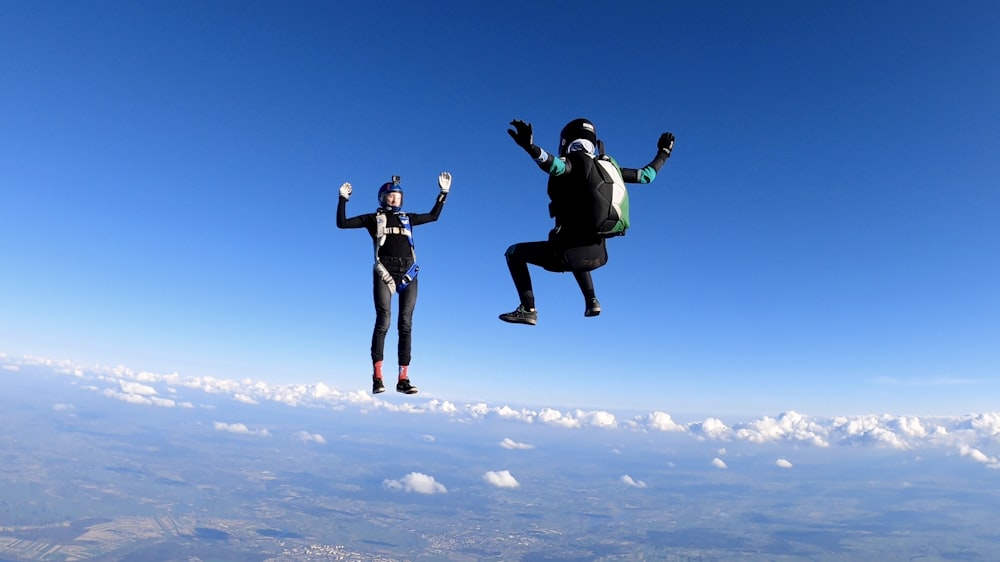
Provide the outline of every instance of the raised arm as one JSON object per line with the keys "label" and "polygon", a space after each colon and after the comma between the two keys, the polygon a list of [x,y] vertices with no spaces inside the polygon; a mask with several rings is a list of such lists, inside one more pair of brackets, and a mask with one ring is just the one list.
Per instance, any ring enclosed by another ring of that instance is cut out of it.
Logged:
{"label": "raised arm", "polygon": [[567,173],[571,170],[571,166],[564,159],[558,158],[533,143],[533,133],[531,124],[520,120],[514,120],[510,123],[515,129],[508,129],[508,134],[514,139],[515,143],[527,152],[541,169],[548,174],[557,176]]}
{"label": "raised arm", "polygon": [[418,225],[436,221],[439,217],[450,190],[452,178],[450,172],[443,172],[439,175],[438,182],[440,191],[436,198],[435,203],[432,209],[429,213],[415,214],[409,214],[410,221],[411,225]]}
{"label": "raised arm", "polygon": [[623,179],[626,183],[648,184],[652,182],[671,154],[674,142],[674,135],[669,132],[665,132],[659,137],[657,145],[658,150],[656,155],[650,163],[640,169],[628,168],[621,168]]}
{"label": "raised arm", "polygon": [[352,187],[350,183],[346,182],[339,189],[338,205],[337,209],[336,224],[337,227],[343,229],[362,228],[368,225],[364,219],[365,215],[361,215],[349,218],[346,217],[346,205],[352,193]]}

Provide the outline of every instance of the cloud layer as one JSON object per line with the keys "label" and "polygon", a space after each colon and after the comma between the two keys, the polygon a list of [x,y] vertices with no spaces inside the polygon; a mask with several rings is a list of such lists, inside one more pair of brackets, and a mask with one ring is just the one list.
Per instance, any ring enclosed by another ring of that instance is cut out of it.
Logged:
{"label": "cloud layer", "polygon": [[[579,430],[625,431],[652,434],[686,435],[699,441],[764,445],[782,443],[805,447],[825,448],[844,445],[882,447],[901,450],[942,449],[993,469],[1000,469],[1000,458],[987,452],[1000,446],[1000,413],[983,413],[952,417],[923,418],[910,415],[877,414],[818,418],[792,411],[729,424],[715,417],[683,423],[662,411],[621,419],[611,412],[601,411],[515,408],[478,403],[459,404],[435,399],[407,398],[414,401],[398,402],[380,399],[362,390],[340,391],[321,382],[312,384],[278,385],[246,379],[241,381],[136,371],[123,367],[85,367],[65,361],[55,361],[34,357],[13,358],[0,353],[0,373],[19,373],[26,366],[39,366],[86,381],[85,386],[106,397],[136,405],[164,408],[192,408],[208,394],[252,406],[267,403],[279,403],[291,407],[356,408],[362,413],[379,410],[418,415],[441,416],[458,421],[493,419]],[[217,422],[216,430],[267,437],[267,428],[251,429],[239,423]],[[504,438],[498,445],[511,450],[532,449],[533,445]],[[323,436],[300,432],[293,437],[304,442],[324,443]],[[778,460],[778,466],[789,468],[786,461]],[[725,467],[725,462],[718,458],[715,466]],[[410,488],[421,487],[411,482]]]}

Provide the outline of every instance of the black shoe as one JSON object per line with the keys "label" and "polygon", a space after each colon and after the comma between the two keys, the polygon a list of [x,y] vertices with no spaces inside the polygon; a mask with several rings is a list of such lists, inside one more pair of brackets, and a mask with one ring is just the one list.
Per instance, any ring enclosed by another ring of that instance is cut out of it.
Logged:
{"label": "black shoe", "polygon": [[519,305],[515,311],[499,315],[499,319],[506,322],[532,325],[536,325],[537,321],[537,311],[525,309],[523,305]]}
{"label": "black shoe", "polygon": [[601,312],[601,306],[597,298],[588,299],[586,308],[585,313],[585,317],[589,317],[598,316]]}
{"label": "black shoe", "polygon": [[402,379],[397,382],[396,388],[397,392],[408,394],[414,394],[418,392],[418,388],[412,385],[409,379]]}
{"label": "black shoe", "polygon": [[373,376],[372,393],[375,394],[385,392],[385,387],[382,378]]}

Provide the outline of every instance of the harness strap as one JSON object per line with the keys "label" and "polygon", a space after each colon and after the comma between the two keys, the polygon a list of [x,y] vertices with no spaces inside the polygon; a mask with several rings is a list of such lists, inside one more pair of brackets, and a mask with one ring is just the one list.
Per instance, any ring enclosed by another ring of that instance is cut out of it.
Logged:
{"label": "harness strap", "polygon": [[381,207],[376,212],[376,234],[373,240],[374,246],[375,269],[389,288],[391,293],[396,292],[397,287],[379,257],[379,249],[385,242],[387,235],[402,235],[407,237],[411,250],[411,256],[414,262],[404,276],[398,290],[404,290],[416,277],[420,269],[416,263],[415,247],[409,217],[404,213],[400,212],[396,213],[401,225],[397,227],[387,227],[387,215]]}

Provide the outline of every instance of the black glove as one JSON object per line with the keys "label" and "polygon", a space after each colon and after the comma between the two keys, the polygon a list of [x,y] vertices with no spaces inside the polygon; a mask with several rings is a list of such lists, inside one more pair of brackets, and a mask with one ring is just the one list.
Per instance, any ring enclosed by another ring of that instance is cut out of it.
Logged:
{"label": "black glove", "polygon": [[669,157],[673,147],[675,138],[673,134],[669,132],[664,132],[659,138],[657,143],[658,149],[664,151],[667,157]]}
{"label": "black glove", "polygon": [[513,139],[517,145],[530,153],[533,145],[533,134],[531,124],[520,120],[513,120],[510,124],[516,129],[514,130],[508,129],[508,133]]}

